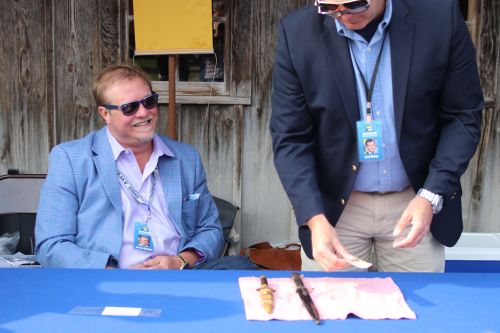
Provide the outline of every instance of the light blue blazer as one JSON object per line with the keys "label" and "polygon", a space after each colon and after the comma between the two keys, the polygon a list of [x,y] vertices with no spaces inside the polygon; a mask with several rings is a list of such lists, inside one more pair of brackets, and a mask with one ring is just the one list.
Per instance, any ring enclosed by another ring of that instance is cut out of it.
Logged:
{"label": "light blue blazer", "polygon": [[[110,255],[118,259],[122,242],[122,233],[123,221],[119,179],[111,148],[104,128],[98,131],[92,132],[82,139],[63,143],[54,147],[49,156],[49,172],[42,188],[37,215],[35,232],[36,244],[35,252],[40,263],[46,267],[104,268]],[[194,248],[205,254],[207,261],[217,258],[222,250],[223,236],[217,209],[207,188],[205,174],[199,154],[192,146],[162,137],[162,139],[173,153],[174,157],[161,156],[158,163],[160,176],[171,219],[180,235],[179,253],[187,248]],[[190,194],[200,193],[198,200],[187,200]]]}

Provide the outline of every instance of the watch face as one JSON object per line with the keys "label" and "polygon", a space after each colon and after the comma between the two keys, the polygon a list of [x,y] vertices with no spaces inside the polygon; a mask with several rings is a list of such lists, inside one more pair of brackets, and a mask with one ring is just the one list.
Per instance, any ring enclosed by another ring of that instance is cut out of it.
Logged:
{"label": "watch face", "polygon": [[435,213],[439,213],[441,210],[443,206],[443,199],[444,198],[440,197],[439,198],[437,201],[435,212]]}

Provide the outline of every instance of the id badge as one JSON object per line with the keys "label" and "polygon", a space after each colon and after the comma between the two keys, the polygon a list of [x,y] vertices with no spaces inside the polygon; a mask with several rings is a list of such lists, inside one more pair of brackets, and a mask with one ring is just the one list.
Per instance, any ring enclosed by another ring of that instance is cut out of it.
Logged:
{"label": "id badge", "polygon": [[368,161],[378,161],[383,159],[382,138],[382,130],[381,121],[375,120],[369,123],[365,121],[357,121],[357,140],[359,160],[363,162]]}
{"label": "id badge", "polygon": [[134,243],[134,248],[141,250],[149,251],[153,251],[154,246],[153,245],[153,241],[151,233],[147,224],[139,222],[135,222]]}

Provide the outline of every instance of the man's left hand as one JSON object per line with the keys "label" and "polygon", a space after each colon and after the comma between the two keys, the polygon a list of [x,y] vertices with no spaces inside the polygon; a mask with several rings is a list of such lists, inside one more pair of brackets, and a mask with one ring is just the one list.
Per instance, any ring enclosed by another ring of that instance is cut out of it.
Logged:
{"label": "man's left hand", "polygon": [[[408,248],[415,247],[430,230],[433,215],[431,202],[417,195],[408,205],[398,222],[394,230],[393,234],[395,238],[393,245],[394,248]],[[403,231],[410,226],[411,224],[410,230],[406,236],[403,235]]]}
{"label": "man's left hand", "polygon": [[137,269],[179,269],[181,262],[177,256],[172,256],[160,255],[153,258],[147,260],[140,264],[135,265],[130,268]]}

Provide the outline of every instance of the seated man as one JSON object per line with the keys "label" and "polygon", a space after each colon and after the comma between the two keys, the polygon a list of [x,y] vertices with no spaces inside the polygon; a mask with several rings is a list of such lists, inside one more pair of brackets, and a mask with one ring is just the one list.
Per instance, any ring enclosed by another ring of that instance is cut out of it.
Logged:
{"label": "seated man", "polygon": [[117,64],[104,69],[96,78],[93,85],[93,94],[100,113],[107,125],[81,139],[57,145],[50,154],[48,175],[42,189],[36,223],[36,254],[40,263],[47,267],[169,269],[198,268],[227,269],[252,269],[257,267],[243,257],[219,257],[223,246],[223,236],[216,206],[207,188],[204,170],[198,152],[191,146],[155,134],[158,117],[158,95],[151,90],[151,82],[143,70],[127,64]]}

